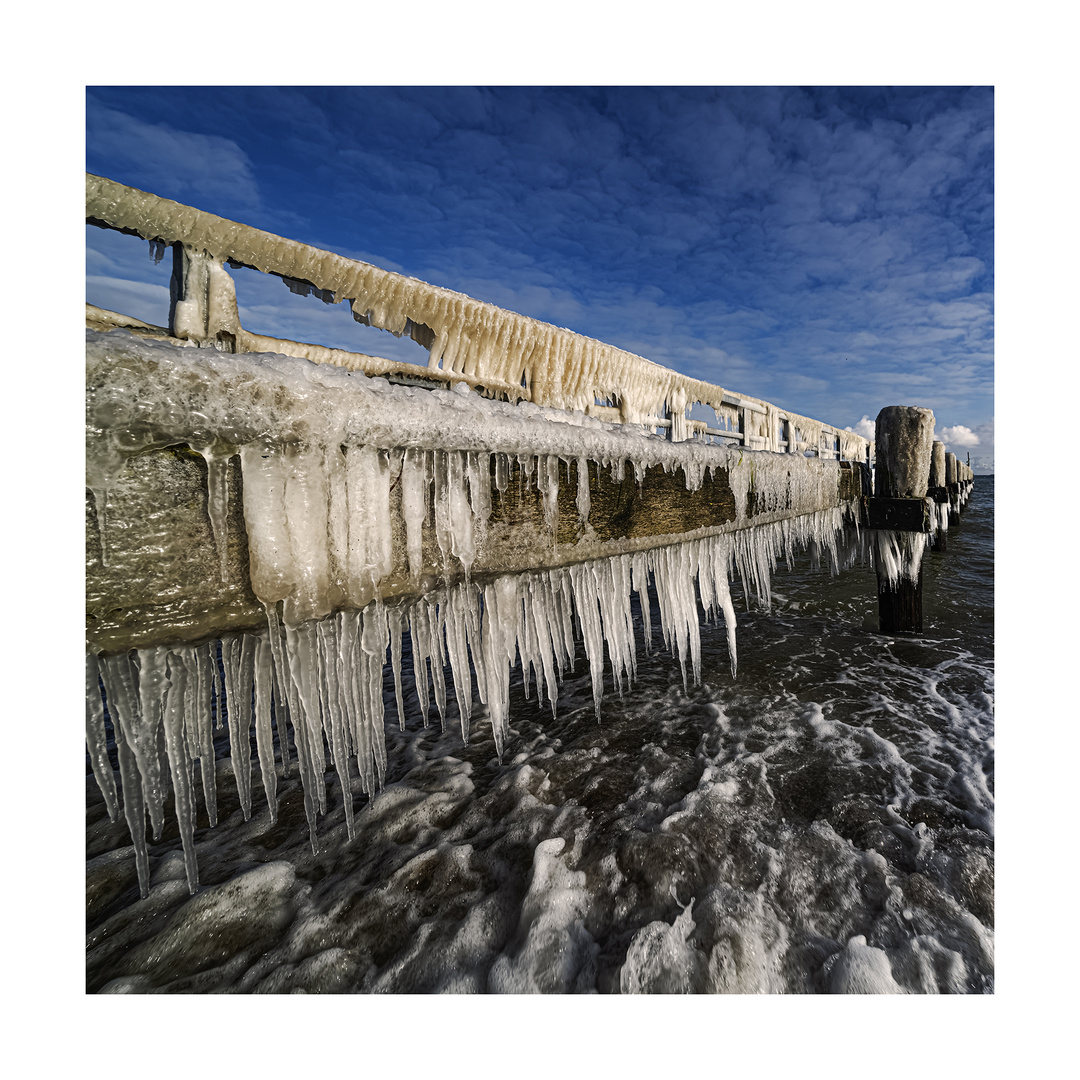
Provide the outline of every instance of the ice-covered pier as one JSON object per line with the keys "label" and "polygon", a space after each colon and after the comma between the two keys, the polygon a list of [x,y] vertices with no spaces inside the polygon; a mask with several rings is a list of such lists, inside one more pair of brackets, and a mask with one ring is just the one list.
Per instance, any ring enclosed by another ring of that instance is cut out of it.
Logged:
{"label": "ice-covered pier", "polygon": [[[274,812],[277,770],[297,754],[313,846],[327,801],[326,763],[333,761],[351,833],[354,778],[369,795],[379,790],[385,770],[383,672],[392,666],[398,719],[407,693],[468,735],[478,696],[500,754],[506,742],[510,673],[517,662],[555,710],[561,674],[582,651],[589,663],[598,715],[606,665],[617,688],[634,677],[636,646],[631,594],[657,598],[667,642],[696,679],[699,660],[699,607],[725,621],[733,675],[736,670],[735,614],[728,586],[733,573],[766,604],[775,560],[809,547],[838,568],[867,553],[878,566],[883,629],[919,629],[921,558],[928,541],[939,541],[971,489],[971,471],[933,441],[933,415],[918,408],[882,410],[877,449],[857,435],[686,376],[614,347],[437,287],[87,175],[86,221],[139,236],[174,259],[168,327],[157,327],[87,305],[87,741],[99,785],[114,817],[122,804],[133,837],[142,889],[147,889],[146,816],[157,837],[171,787],[194,891],[195,760],[211,824],[217,818],[212,719],[227,712],[235,778],[246,815],[252,800],[251,728],[264,795]],[[327,303],[348,302],[357,321],[413,339],[429,351],[426,366],[262,336],[241,326],[230,267],[253,267]],[[123,800],[108,760],[102,686],[115,736]],[[416,679],[403,687],[402,648],[407,640]]]}

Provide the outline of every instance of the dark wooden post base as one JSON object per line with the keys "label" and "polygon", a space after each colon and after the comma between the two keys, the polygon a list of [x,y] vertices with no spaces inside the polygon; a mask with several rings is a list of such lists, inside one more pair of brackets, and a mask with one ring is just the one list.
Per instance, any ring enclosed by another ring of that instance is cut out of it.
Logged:
{"label": "dark wooden post base", "polygon": [[894,588],[878,578],[879,628],[881,633],[904,633],[921,634],[923,627],[922,587],[923,575],[920,563],[917,581],[913,582],[905,576]]}

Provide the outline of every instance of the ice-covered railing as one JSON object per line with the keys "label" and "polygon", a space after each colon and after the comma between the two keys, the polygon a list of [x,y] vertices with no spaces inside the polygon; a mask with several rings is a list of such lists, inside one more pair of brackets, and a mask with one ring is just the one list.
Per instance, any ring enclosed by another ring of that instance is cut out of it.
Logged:
{"label": "ice-covered railing", "polygon": [[[871,445],[861,436],[689,377],[602,342],[424,282],[228,220],[88,173],[86,177],[86,218],[89,223],[143,237],[159,256],[171,245],[174,259],[169,333],[174,339],[233,352],[277,352],[375,375],[406,373],[446,382],[465,382],[490,396],[581,412],[604,420],[667,429],[673,442],[693,438],[738,443],[748,449],[814,453],[823,457],[869,462]],[[257,335],[240,325],[234,285],[225,265],[253,268],[280,277],[293,292],[313,294],[326,303],[348,302],[356,321],[411,338],[429,351],[427,368],[356,353]],[[88,306],[88,323],[103,328],[121,322],[136,329],[154,329]],[[713,410],[716,423],[687,418],[695,405]]]}

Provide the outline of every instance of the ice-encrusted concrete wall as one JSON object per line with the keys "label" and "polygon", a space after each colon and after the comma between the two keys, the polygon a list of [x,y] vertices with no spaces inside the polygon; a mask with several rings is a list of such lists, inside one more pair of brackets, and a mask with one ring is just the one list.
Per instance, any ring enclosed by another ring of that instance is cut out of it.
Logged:
{"label": "ice-encrusted concrete wall", "polygon": [[[266,613],[252,582],[271,571],[313,594],[296,616],[317,617],[331,610],[362,606],[373,598],[416,597],[438,584],[556,566],[762,525],[856,503],[864,484],[861,467],[820,459],[670,441],[585,417],[484,400],[476,394],[421,390],[280,356],[232,355],[143,340],[115,331],[88,334],[87,636],[91,649],[108,652],[188,641],[265,625]],[[280,520],[282,550],[252,560],[248,540],[261,544],[275,514]],[[303,495],[304,529],[291,517],[301,510],[267,493],[266,476]],[[304,585],[309,562],[325,561],[325,575]]]}

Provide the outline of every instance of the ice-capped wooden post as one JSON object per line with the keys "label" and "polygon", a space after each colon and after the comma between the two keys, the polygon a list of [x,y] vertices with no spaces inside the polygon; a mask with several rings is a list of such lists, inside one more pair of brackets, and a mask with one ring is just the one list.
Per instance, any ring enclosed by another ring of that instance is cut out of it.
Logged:
{"label": "ice-capped wooden post", "polygon": [[931,549],[935,551],[943,552],[947,550],[948,507],[949,497],[946,482],[946,451],[943,443],[936,440],[932,443],[932,453],[927,496],[933,500],[936,519]]}
{"label": "ice-capped wooden post", "polygon": [[873,534],[879,605],[879,626],[882,633],[922,633],[922,557],[930,527],[927,493],[932,456],[934,416],[931,410],[909,406],[891,406],[882,409],[877,418],[876,443],[875,497],[870,500],[870,523]]}
{"label": "ice-capped wooden post", "polygon": [[946,464],[946,483],[949,495],[949,512],[948,516],[950,525],[959,525],[960,493],[958,473],[958,463],[955,455],[950,452],[945,454]]}

